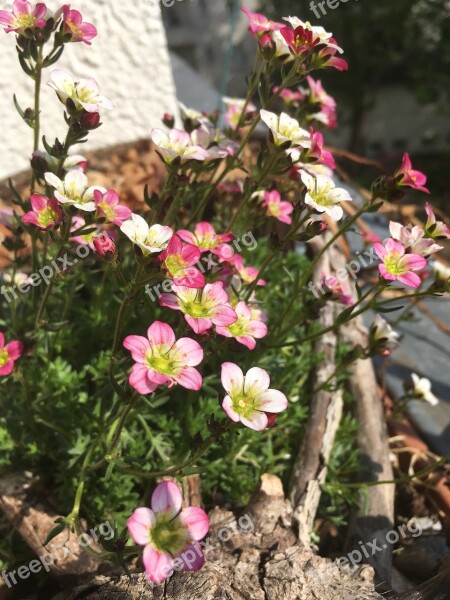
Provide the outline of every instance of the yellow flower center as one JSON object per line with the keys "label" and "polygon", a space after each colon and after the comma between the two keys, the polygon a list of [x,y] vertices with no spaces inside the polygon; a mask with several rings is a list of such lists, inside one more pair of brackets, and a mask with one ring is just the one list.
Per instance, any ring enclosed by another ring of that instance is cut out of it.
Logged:
{"label": "yellow flower center", "polygon": [[48,207],[43,210],[39,212],[37,219],[38,221],[41,226],[45,227],[52,223],[56,220],[56,214],[54,210],[50,207]]}
{"label": "yellow flower center", "polygon": [[7,364],[9,362],[10,358],[8,351],[4,348],[2,349],[0,349],[0,368]]}

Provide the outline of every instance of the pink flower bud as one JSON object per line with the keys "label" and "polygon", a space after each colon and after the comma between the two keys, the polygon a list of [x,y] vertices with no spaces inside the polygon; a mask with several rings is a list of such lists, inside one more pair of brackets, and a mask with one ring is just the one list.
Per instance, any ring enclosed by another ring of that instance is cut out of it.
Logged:
{"label": "pink flower bud", "polygon": [[80,119],[80,123],[81,127],[85,130],[92,130],[98,128],[100,125],[100,114],[97,112],[89,113],[91,112],[84,112]]}
{"label": "pink flower bud", "polygon": [[175,119],[173,115],[168,113],[165,113],[163,117],[163,121],[164,125],[171,129],[174,127],[175,123]]}
{"label": "pink flower bud", "polygon": [[111,261],[116,256],[117,250],[115,243],[111,239],[106,233],[94,238],[93,243],[95,247],[96,254],[102,259],[107,261]]}

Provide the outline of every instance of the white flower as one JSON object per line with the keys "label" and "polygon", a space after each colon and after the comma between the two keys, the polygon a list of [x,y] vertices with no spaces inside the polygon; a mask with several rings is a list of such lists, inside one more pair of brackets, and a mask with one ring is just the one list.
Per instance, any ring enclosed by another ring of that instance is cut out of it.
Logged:
{"label": "white flower", "polygon": [[425,238],[425,233],[422,227],[418,226],[413,226],[404,227],[401,223],[390,221],[389,227],[392,238],[393,238],[401,242],[405,247],[410,249],[411,253],[426,257],[443,249],[443,247],[436,244],[434,240]]}
{"label": "white flower", "polygon": [[338,222],[343,217],[343,210],[339,202],[348,201],[353,201],[348,191],[342,188],[337,188],[333,180],[329,177],[320,174],[314,177],[303,171],[301,174],[301,178],[307,189],[305,199],[305,203],[311,206],[321,213],[325,213]]}
{"label": "white flower", "polygon": [[420,378],[416,373],[412,373],[411,377],[414,385],[414,394],[419,397],[433,406],[435,406],[440,402],[434,395],[431,391],[431,382],[426,378]]}
{"label": "white flower", "polygon": [[371,329],[373,337],[375,340],[383,343],[383,346],[391,350],[395,349],[398,345],[399,335],[381,315],[377,314],[372,325]]}
{"label": "white flower", "polygon": [[88,180],[85,174],[80,169],[75,169],[67,173],[63,181],[54,174],[50,172],[45,173],[45,179],[48,184],[55,188],[54,197],[62,204],[68,204],[76,208],[86,212],[94,212],[97,208],[94,199],[94,191],[99,190],[103,193],[107,192],[106,188],[99,186],[94,186],[88,187]]}
{"label": "white flower", "polygon": [[112,110],[114,107],[113,103],[107,98],[101,95],[97,82],[93,79],[75,79],[71,74],[64,70],[60,69],[54,69],[51,74],[51,79],[48,83],[56,92],[60,100],[64,105],[69,97],[74,103],[77,108],[82,108],[88,112],[98,112],[102,109]]}
{"label": "white flower", "polygon": [[[68,155],[63,164],[64,171],[69,171],[75,169],[80,169],[84,171],[86,167],[87,162],[87,158],[82,155],[73,154],[75,155]],[[33,151],[33,157],[39,158],[43,159],[46,163],[48,168],[56,170],[59,164],[59,159],[50,155],[46,152],[42,151]]]}
{"label": "white flower", "polygon": [[13,271],[12,271],[2,273],[2,278],[4,283],[9,285],[14,286],[14,285],[18,287],[22,285],[26,284],[32,281],[29,275],[23,272],[16,272],[13,277]]}
{"label": "white flower", "polygon": [[448,281],[450,278],[450,268],[445,265],[441,262],[437,261],[432,261],[431,260],[430,265],[432,268],[433,272],[439,280]]}
{"label": "white flower", "polygon": [[190,136],[187,132],[173,128],[168,134],[160,129],[154,128],[151,133],[151,138],[166,163],[172,163],[176,158],[180,158],[182,163],[191,160],[203,161],[211,158],[210,154],[206,149],[194,144]]}
{"label": "white flower", "polygon": [[289,141],[293,144],[302,146],[304,148],[310,148],[311,144],[310,134],[311,133],[300,127],[298,120],[292,118],[284,112],[279,116],[274,113],[265,110],[261,110],[260,113],[262,121],[269,127],[273,134],[275,144],[279,146]]}
{"label": "white flower", "polygon": [[184,103],[178,102],[181,114],[183,120],[189,119],[193,121],[196,121],[202,124],[209,126],[214,126],[210,120],[207,116],[200,112],[192,108],[187,107]]}
{"label": "white flower", "polygon": [[120,230],[135,244],[141,249],[144,255],[148,255],[152,253],[157,253],[165,250],[169,242],[173,235],[173,230],[169,227],[156,224],[150,228],[145,219],[138,215],[133,213],[130,219],[126,221],[121,225]]}

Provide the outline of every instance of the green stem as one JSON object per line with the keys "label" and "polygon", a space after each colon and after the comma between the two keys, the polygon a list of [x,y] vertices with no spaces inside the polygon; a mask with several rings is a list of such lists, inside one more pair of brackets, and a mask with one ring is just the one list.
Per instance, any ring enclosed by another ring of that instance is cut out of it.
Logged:
{"label": "green stem", "polygon": [[311,262],[301,281],[301,288],[304,287],[311,276],[315,267],[318,263],[325,252],[336,242],[338,238],[346,232],[360,217],[367,209],[370,205],[370,203],[365,203],[351,218],[347,220],[343,226],[336,232],[324,246],[321,250],[314,258]]}

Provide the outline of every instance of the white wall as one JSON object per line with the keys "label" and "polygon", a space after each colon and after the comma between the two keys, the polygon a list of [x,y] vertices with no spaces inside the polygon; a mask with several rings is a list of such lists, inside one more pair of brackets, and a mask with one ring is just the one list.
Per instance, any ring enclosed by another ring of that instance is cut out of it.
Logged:
{"label": "white wall", "polygon": [[[161,125],[162,113],[176,111],[175,93],[165,35],[158,2],[154,0],[73,0],[72,7],[80,10],[86,21],[93,23],[98,29],[98,35],[89,47],[83,43],[68,43],[59,65],[80,77],[87,76],[95,78],[99,83],[102,93],[111,99],[117,108],[113,111],[105,111],[102,120],[105,125],[90,134],[91,142],[87,145],[79,146],[79,150],[98,148],[149,137],[150,128]],[[20,118],[13,105],[12,97],[15,92],[23,109],[33,104],[33,84],[19,66],[15,49],[15,37],[13,33],[7,34],[0,29],[0,179],[27,168],[32,149],[32,132]],[[64,134],[63,107],[57,99],[54,91],[44,83],[42,91],[42,131],[50,141]],[[47,4],[51,10],[62,4],[56,0],[48,0]],[[44,72],[43,83],[49,80],[51,67]],[[2,1],[1,8],[6,6]]]}

